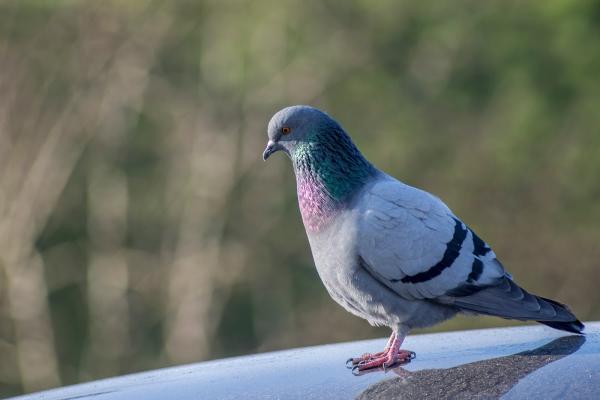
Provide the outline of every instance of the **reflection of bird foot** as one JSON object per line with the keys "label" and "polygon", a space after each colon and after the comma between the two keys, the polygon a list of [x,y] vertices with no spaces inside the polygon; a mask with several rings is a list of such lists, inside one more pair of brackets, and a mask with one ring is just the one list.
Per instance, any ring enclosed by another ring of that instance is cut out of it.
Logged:
{"label": "reflection of bird foot", "polygon": [[408,378],[412,373],[406,370],[402,366],[410,363],[410,359],[406,361],[402,362],[395,365],[391,368],[385,369],[382,367],[368,369],[359,371],[357,367],[351,372],[355,376],[361,376],[372,373],[381,372],[386,373],[391,372],[395,373],[399,377],[404,379]]}
{"label": "reflection of bird foot", "polygon": [[354,357],[350,358],[346,361],[346,368],[351,369],[355,366],[362,362],[366,362],[385,356],[389,350],[387,348],[384,351],[376,353],[366,353],[358,357]]}
{"label": "reflection of bird foot", "polygon": [[372,354],[365,354],[360,357],[348,359],[346,363],[347,367],[352,369],[353,374],[357,375],[361,375],[366,372],[379,371],[386,371],[391,368],[408,363],[417,356],[413,351],[401,350],[393,351],[393,349],[388,350],[383,352]]}

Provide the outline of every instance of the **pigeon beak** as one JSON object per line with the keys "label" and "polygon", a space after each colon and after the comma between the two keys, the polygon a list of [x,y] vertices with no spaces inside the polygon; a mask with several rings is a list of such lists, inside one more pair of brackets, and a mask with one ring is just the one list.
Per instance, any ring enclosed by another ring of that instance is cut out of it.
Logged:
{"label": "pigeon beak", "polygon": [[263,153],[263,160],[266,161],[270,156],[272,154],[278,151],[283,149],[283,146],[282,146],[278,143],[271,140],[270,139]]}

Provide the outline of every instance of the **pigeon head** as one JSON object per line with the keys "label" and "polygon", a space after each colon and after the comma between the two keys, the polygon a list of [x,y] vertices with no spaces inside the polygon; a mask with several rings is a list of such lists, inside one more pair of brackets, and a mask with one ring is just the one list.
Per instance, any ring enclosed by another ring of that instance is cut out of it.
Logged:
{"label": "pigeon head", "polygon": [[263,155],[264,160],[274,153],[281,150],[293,159],[297,149],[308,143],[313,142],[319,139],[318,133],[332,129],[341,129],[336,122],[323,112],[315,108],[307,106],[298,105],[285,108],[276,113],[271,119],[268,126],[268,136],[269,140]]}
{"label": "pigeon head", "polygon": [[308,106],[293,106],[282,109],[274,115],[268,124],[268,143],[263,155],[264,161],[279,150],[286,153],[292,161],[297,182],[298,197],[305,226],[310,230],[315,230],[324,224],[335,211],[344,207],[352,196],[372,176],[376,173],[376,169],[363,157],[348,135],[338,123],[322,111]]}

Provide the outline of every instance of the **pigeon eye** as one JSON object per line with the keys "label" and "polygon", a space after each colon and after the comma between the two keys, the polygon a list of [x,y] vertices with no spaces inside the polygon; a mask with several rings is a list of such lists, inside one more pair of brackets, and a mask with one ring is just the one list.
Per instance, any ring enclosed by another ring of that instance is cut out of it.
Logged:
{"label": "pigeon eye", "polygon": [[291,128],[287,127],[282,127],[281,130],[282,134],[286,135],[290,133],[291,132]]}

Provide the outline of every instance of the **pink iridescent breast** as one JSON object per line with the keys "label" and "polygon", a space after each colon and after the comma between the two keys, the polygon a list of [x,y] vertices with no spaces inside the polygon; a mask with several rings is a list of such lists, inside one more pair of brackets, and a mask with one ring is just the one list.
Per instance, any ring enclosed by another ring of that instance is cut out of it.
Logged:
{"label": "pink iridescent breast", "polygon": [[300,209],[304,225],[307,231],[315,233],[320,231],[327,226],[333,217],[337,207],[336,203],[329,195],[321,182],[313,176],[309,175],[301,175],[297,177],[297,192]]}

